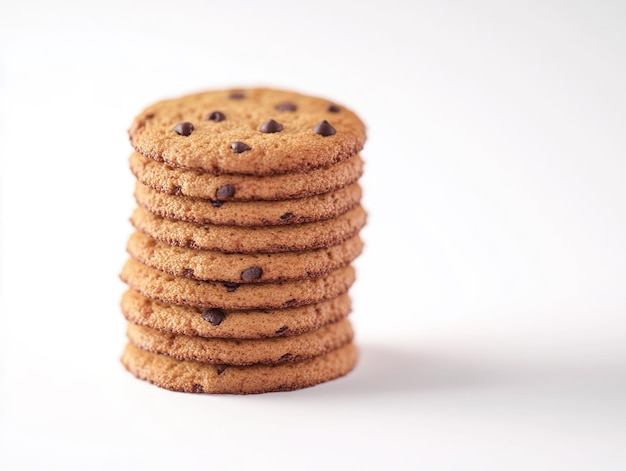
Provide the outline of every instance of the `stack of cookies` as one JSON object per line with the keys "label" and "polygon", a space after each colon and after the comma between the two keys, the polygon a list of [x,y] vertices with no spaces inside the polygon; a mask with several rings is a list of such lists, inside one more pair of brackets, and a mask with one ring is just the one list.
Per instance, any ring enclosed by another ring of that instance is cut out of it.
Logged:
{"label": "stack of cookies", "polygon": [[353,368],[358,357],[348,316],[352,307],[347,292],[356,277],[351,263],[363,250],[359,234],[367,216],[360,204],[361,190],[357,182],[362,173],[363,163],[358,153],[365,142],[365,126],[350,110],[325,100],[277,90],[250,89],[207,92],[161,102],[145,109],[134,121],[128,133],[135,151],[130,158],[130,167],[137,180],[134,194],[138,205],[130,220],[137,231],[128,240],[129,259],[120,276],[130,289],[122,297],[122,311],[128,321],[128,344],[122,356],[122,364],[137,377],[168,389],[189,392],[242,394],[292,390],[307,387],[345,375]]}

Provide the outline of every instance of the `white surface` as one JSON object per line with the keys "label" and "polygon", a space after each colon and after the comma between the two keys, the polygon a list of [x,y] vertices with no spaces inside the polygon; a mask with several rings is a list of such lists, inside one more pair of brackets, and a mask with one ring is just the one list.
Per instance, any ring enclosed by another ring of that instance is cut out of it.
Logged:
{"label": "white surface", "polygon": [[[2,79],[0,83],[2,223],[0,334],[0,469],[265,469],[626,469],[626,191],[624,185],[626,170],[626,10],[624,2],[311,2],[90,2],[1,2]],[[206,88],[258,84],[289,88],[327,97],[354,108],[369,125],[364,199],[371,215],[366,232],[367,251],[359,261],[353,319],[363,354],[358,368],[347,378],[304,391],[248,397],[217,397],[174,394],[133,379],[117,362],[124,343],[124,323],[117,304],[124,286],[118,281],[133,203],[126,130],[135,114],[155,100]]]}

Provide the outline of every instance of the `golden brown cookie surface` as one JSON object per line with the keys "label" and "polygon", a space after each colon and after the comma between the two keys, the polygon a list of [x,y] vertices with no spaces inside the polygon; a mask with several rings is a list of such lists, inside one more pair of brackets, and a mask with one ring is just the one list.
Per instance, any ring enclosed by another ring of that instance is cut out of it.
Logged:
{"label": "golden brown cookie surface", "polygon": [[336,323],[328,325],[314,331],[294,336],[266,339],[247,339],[249,340],[209,338],[186,336],[167,333],[134,324],[128,324],[127,335],[131,343],[144,350],[182,360],[190,360],[218,364],[239,365],[268,364],[300,361],[325,354],[350,342],[354,336],[349,320],[345,319]]}
{"label": "golden brown cookie surface", "polygon": [[280,200],[306,197],[338,190],[357,181],[363,171],[363,162],[360,156],[356,155],[336,164],[311,171],[307,173],[286,174],[264,177],[245,175],[216,175],[171,167],[163,163],[153,161],[134,151],[129,160],[131,171],[141,183],[162,193],[221,201]]}
{"label": "golden brown cookie surface", "polygon": [[206,308],[214,308],[240,310],[292,307],[326,301],[345,293],[355,280],[354,269],[350,266],[342,268],[321,277],[299,281],[293,281],[278,283],[258,283],[250,282],[240,283],[199,281],[173,276],[148,267],[133,259],[129,259],[122,270],[121,279],[133,289],[147,297],[169,304],[175,304]]}
{"label": "golden brown cookie surface", "polygon": [[184,306],[164,304],[145,297],[132,289],[123,294],[121,305],[123,314],[129,322],[165,332],[182,335],[215,338],[270,338],[296,335],[312,331],[345,318],[351,310],[351,303],[348,295],[344,294],[328,301],[291,308],[267,310],[228,310],[212,308],[203,309]]}
{"label": "golden brown cookie surface", "polygon": [[261,282],[273,282],[291,280],[300,280],[320,276],[347,265],[361,253],[363,245],[358,235],[342,244],[317,250],[297,252],[287,252],[271,254],[228,254],[215,251],[197,250],[169,245],[155,240],[139,232],[135,232],[129,239],[127,249],[130,255],[145,265],[176,276],[200,280],[213,280],[241,282],[244,273],[254,267],[259,270],[260,276],[252,281]]}
{"label": "golden brown cookie surface", "polygon": [[268,392],[287,391],[305,388],[344,376],[352,370],[356,363],[358,355],[358,349],[351,343],[323,355],[299,362],[283,363],[276,365],[228,366],[189,361],[183,361],[142,350],[129,343],[123,353],[121,360],[123,365],[135,376],[165,389],[184,392],[223,394],[254,394]]}
{"label": "golden brown cookie surface", "polygon": [[204,250],[214,250],[229,253],[272,253],[315,249],[337,245],[354,236],[365,224],[367,216],[362,206],[358,206],[336,218],[306,224],[270,226],[245,226],[203,225],[164,218],[155,215],[140,207],[136,208],[131,217],[131,222],[136,229],[153,238],[171,245]]}
{"label": "golden brown cookie surface", "polygon": [[211,201],[162,193],[137,182],[134,195],[138,205],[158,216],[200,224],[205,224],[251,226],[297,224],[334,218],[357,206],[361,198],[361,187],[356,183],[337,191],[305,198],[276,201],[248,201],[244,202],[232,201]]}
{"label": "golden brown cookie surface", "polygon": [[139,153],[156,161],[162,161],[172,166],[218,174],[226,173],[264,176],[292,172],[303,172],[337,163],[356,154],[362,149],[365,139],[365,127],[358,117],[346,108],[322,99],[285,91],[258,88],[258,89],[210,91],[159,102],[147,108],[135,118],[129,130],[130,142]]}

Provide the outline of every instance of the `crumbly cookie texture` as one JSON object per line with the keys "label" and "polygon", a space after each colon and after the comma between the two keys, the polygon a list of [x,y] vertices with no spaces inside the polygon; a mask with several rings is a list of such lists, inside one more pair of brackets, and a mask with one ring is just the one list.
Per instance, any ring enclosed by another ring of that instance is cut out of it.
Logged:
{"label": "crumbly cookie texture", "polygon": [[361,205],[335,218],[299,225],[255,226],[202,225],[159,217],[140,207],[136,208],[131,217],[131,222],[136,229],[153,238],[171,245],[201,250],[212,250],[230,253],[273,253],[317,249],[340,244],[358,233],[365,224],[367,216]]}
{"label": "crumbly cookie texture", "polygon": [[356,183],[337,191],[305,198],[277,201],[261,201],[235,202],[211,201],[162,193],[137,182],[134,195],[138,205],[158,216],[201,224],[234,225],[248,226],[297,224],[334,218],[357,206],[361,198],[361,187]]}
{"label": "crumbly cookie texture", "polygon": [[130,169],[137,179],[145,185],[163,193],[219,201],[279,200],[301,198],[338,190],[357,181],[363,171],[363,162],[360,156],[356,155],[334,165],[313,170],[307,173],[283,174],[273,176],[261,177],[250,175],[216,175],[204,172],[199,172],[172,167],[160,162],[153,161],[134,151],[129,158]]}
{"label": "crumbly cookie texture", "polygon": [[291,308],[267,310],[228,310],[212,308],[205,309],[166,304],[147,298],[133,290],[128,290],[122,297],[121,305],[123,314],[129,322],[172,334],[213,338],[227,338],[250,339],[286,337],[316,330],[324,326],[344,319],[351,311],[351,299],[346,293],[328,301]]}
{"label": "crumbly cookie texture", "polygon": [[129,341],[139,348],[155,353],[167,355],[178,360],[191,360],[210,363],[236,365],[269,364],[300,361],[328,353],[350,342],[354,336],[350,322],[346,319],[314,331],[295,336],[267,339],[256,339],[248,340],[193,337],[166,333],[133,324],[128,325],[127,334]]}
{"label": "crumbly cookie texture", "polygon": [[200,280],[215,280],[241,282],[245,272],[253,267],[257,267],[259,276],[248,280],[250,282],[275,282],[311,278],[323,275],[347,265],[361,253],[363,245],[360,238],[356,236],[339,245],[315,250],[299,252],[288,252],[273,254],[230,254],[214,251],[205,251],[173,246],[153,239],[139,232],[135,232],[129,239],[127,249],[131,256],[145,265],[176,276]]}
{"label": "crumbly cookie texture", "polygon": [[339,269],[321,277],[304,280],[278,283],[240,283],[199,281],[173,276],[148,267],[131,258],[127,261],[119,277],[133,289],[152,299],[171,304],[185,305],[204,308],[215,308],[241,310],[254,309],[264,309],[300,306],[329,300],[347,292],[355,278],[354,269],[350,266]]}
{"label": "crumbly cookie texture", "polygon": [[129,372],[141,379],[166,389],[184,392],[226,394],[250,394],[294,390],[308,387],[338,378],[350,372],[357,363],[358,349],[351,343],[323,355],[299,362],[283,363],[276,365],[229,366],[190,361],[177,360],[168,356],[153,353],[140,349],[129,343],[120,359]]}
{"label": "crumbly cookie texture", "polygon": [[159,102],[147,108],[135,118],[129,130],[130,142],[138,153],[157,161],[162,161],[172,166],[218,174],[226,173],[263,176],[294,172],[306,172],[342,161],[358,153],[362,148],[366,137],[365,126],[353,112],[327,100],[279,90],[258,88],[254,89],[210,91]]}

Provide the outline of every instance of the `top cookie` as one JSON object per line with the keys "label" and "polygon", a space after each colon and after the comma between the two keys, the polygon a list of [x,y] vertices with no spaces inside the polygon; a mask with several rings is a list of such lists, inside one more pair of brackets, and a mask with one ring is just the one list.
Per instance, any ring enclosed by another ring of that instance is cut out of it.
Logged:
{"label": "top cookie", "polygon": [[255,89],[211,91],[159,102],[145,109],[132,123],[129,133],[131,143],[136,150],[145,156],[172,166],[218,174],[242,174],[263,176],[294,172],[304,172],[339,162],[359,152],[365,142],[365,126],[354,113],[343,107],[326,100],[284,91],[260,88]]}

